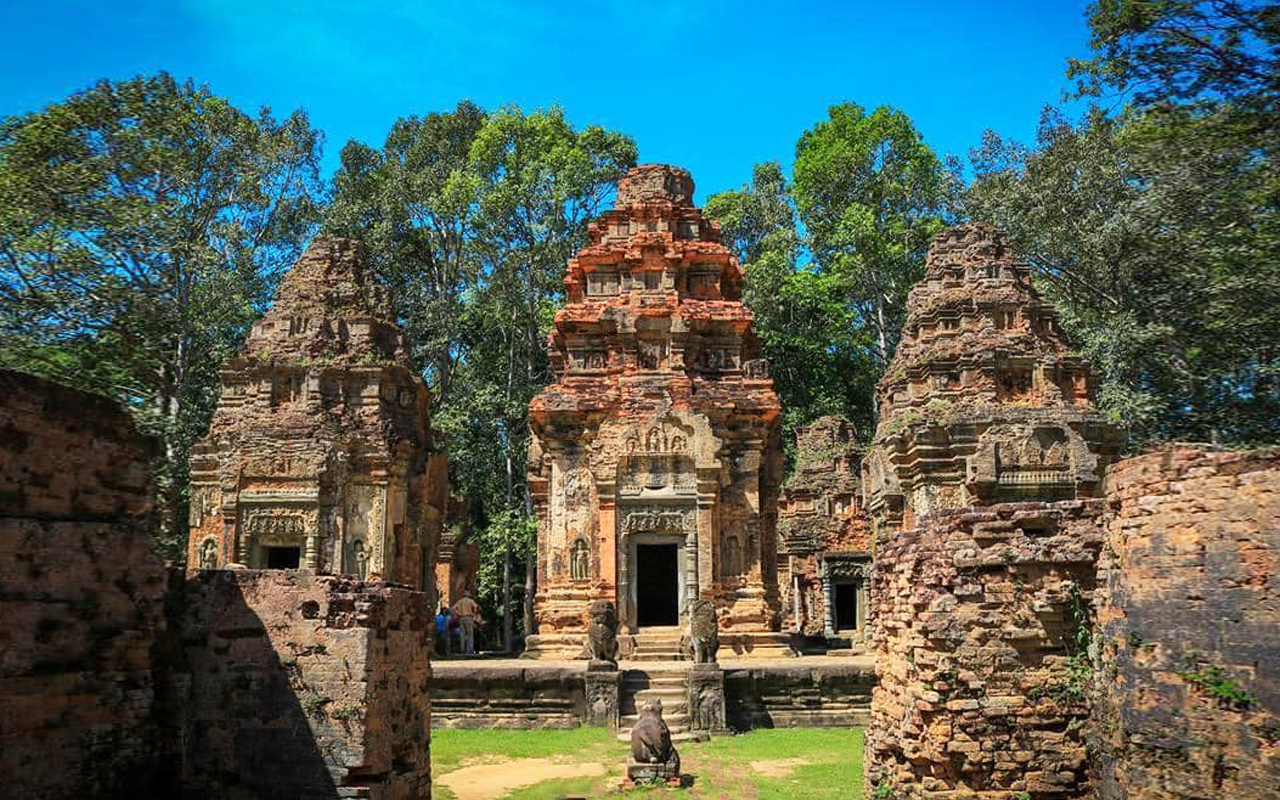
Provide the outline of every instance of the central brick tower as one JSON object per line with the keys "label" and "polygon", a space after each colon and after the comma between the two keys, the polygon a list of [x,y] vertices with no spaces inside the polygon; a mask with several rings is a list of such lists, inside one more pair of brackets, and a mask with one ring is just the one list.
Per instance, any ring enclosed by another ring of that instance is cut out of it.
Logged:
{"label": "central brick tower", "polygon": [[717,606],[723,644],[743,653],[778,655],[782,650],[777,583],[776,504],[781,475],[779,402],[752,328],[752,315],[741,303],[742,274],[732,251],[720,242],[718,227],[693,206],[693,182],[687,170],[651,164],[632,169],[619,185],[616,207],[589,227],[590,243],[569,264],[565,279],[567,304],[556,316],[549,346],[556,381],[530,402],[529,481],[538,515],[536,634],[527,642],[530,656],[573,657],[580,652],[592,600],[615,601],[625,648],[636,633],[682,625],[693,599],[711,599]]}

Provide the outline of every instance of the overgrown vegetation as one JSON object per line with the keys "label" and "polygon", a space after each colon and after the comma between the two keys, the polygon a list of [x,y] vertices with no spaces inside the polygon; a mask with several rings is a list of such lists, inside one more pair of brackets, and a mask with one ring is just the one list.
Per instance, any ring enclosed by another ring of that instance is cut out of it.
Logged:
{"label": "overgrown vegetation", "polygon": [[1221,667],[1216,665],[1203,665],[1180,673],[1180,677],[1193,685],[1204,694],[1226,708],[1246,709],[1256,704],[1256,699],[1248,692]]}

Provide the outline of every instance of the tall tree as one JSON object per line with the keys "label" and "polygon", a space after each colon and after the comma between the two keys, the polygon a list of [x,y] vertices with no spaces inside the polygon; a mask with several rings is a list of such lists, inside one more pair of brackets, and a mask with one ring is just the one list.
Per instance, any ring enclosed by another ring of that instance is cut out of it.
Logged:
{"label": "tall tree", "polygon": [[1044,287],[1063,310],[1068,327],[1103,372],[1102,404],[1130,424],[1138,442],[1174,438],[1252,443],[1280,441],[1280,237],[1277,108],[1280,73],[1280,9],[1271,3],[1224,0],[1105,0],[1089,6],[1092,58],[1069,62],[1080,95],[1125,101],[1113,116],[1096,109],[1076,125],[1047,110],[1033,150],[988,133],[972,156],[976,178],[966,196],[967,212],[1007,227],[1036,266]]}
{"label": "tall tree", "polygon": [[819,269],[816,265],[799,266],[806,255],[789,186],[778,163],[756,165],[751,182],[738,190],[723,191],[707,199],[706,213],[721,224],[722,239],[735,250],[744,268],[744,302],[753,312],[763,353],[771,362],[775,387],[782,401],[784,442],[793,447],[795,429],[825,414],[839,414],[856,422],[862,430],[869,432],[873,418],[871,400],[876,371],[867,359],[871,344],[848,304],[848,289],[842,277]]}
{"label": "tall tree", "polygon": [[1145,108],[1206,100],[1231,103],[1247,112],[1273,117],[1280,103],[1280,9],[1273,0],[1099,0],[1090,5],[1086,14],[1090,29],[1090,59],[1068,59],[1068,77],[1075,78],[1081,96],[1128,95],[1135,106]]}
{"label": "tall tree", "polygon": [[950,175],[903,112],[883,106],[868,114],[854,102],[830,107],[828,118],[804,133],[797,144],[794,171],[794,191],[800,218],[809,235],[813,254],[822,271],[838,277],[849,289],[848,301],[863,326],[872,333],[872,358],[881,370],[889,362],[899,337],[908,289],[923,275],[923,261],[931,236],[943,227],[951,191]]}
{"label": "tall tree", "polygon": [[380,151],[353,139],[343,148],[324,222],[326,232],[363,239],[376,272],[396,294],[403,324],[433,392],[433,402],[438,405],[450,401],[453,378],[463,354],[465,293],[477,283],[479,264],[470,251],[474,238],[475,213],[470,198],[447,190],[450,180],[467,169],[470,150],[488,115],[470,101],[463,101],[451,112],[405,117],[395,122]]}
{"label": "tall tree", "polygon": [[0,123],[0,363],[121,398],[137,411],[143,427],[161,438],[166,452],[158,478],[162,492],[163,552],[177,558],[184,551],[187,449],[206,427],[217,392],[217,366],[233,352],[268,296],[281,269],[296,257],[316,221],[321,138],[301,111],[277,121],[266,107],[252,117],[202,87],[161,74],[118,82],[103,81],[41,111],[7,119]]}

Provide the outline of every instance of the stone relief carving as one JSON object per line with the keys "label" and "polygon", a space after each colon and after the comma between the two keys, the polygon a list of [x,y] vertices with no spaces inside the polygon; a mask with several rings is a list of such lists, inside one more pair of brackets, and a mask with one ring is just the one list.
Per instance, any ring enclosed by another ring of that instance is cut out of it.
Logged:
{"label": "stone relief carving", "polygon": [[589,547],[586,541],[580,538],[574,542],[571,548],[570,561],[570,579],[576,582],[586,581],[589,577],[589,564],[590,558]]}
{"label": "stone relief carving", "polygon": [[200,569],[209,570],[218,568],[218,546],[216,540],[211,537],[205,539],[201,544],[199,554]]}
{"label": "stone relief carving", "polygon": [[245,523],[245,531],[255,540],[299,540],[305,537],[307,530],[305,518],[301,514],[283,513],[276,511],[263,510],[250,513]]}
{"label": "stone relief carving", "polygon": [[623,513],[622,530],[624,534],[644,532],[669,532],[690,533],[694,531],[696,526],[696,511],[692,509],[681,509],[668,506],[636,506],[626,509]]}
{"label": "stone relief carving", "polygon": [[367,580],[369,572],[369,553],[364,541],[360,539],[354,539],[349,543],[348,548],[345,571],[356,576],[359,580]]}

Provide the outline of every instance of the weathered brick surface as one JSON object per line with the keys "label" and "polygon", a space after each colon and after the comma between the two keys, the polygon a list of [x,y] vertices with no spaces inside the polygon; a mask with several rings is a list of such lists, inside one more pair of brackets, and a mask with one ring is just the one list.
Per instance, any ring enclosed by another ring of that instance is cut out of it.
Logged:
{"label": "weathered brick surface", "polygon": [[1003,502],[1055,500],[1097,496],[1103,470],[1123,446],[1125,433],[1092,406],[1097,381],[1089,363],[1074,352],[1052,306],[1037,292],[1031,281],[1031,265],[1014,254],[1005,233],[983,223],[968,223],[935,235],[926,262],[926,276],[910,292],[902,337],[884,377],[877,384],[880,413],[873,446],[863,463],[867,506],[883,539],[914,525],[917,518],[937,511]]}
{"label": "weathered brick surface", "polygon": [[982,797],[1007,798],[1024,791],[1037,798],[1089,796],[1085,744],[1087,654],[1077,644],[1080,624],[1088,625],[1086,610],[1094,587],[1094,565],[1103,541],[1100,501],[1062,501],[1054,503],[1016,503],[932,515],[917,529],[903,532],[876,552],[871,631],[877,659],[878,686],[874,689],[868,751],[868,785],[892,784],[901,797],[953,797],[955,792],[972,792]]}
{"label": "weathered brick surface", "polygon": [[428,391],[412,363],[390,299],[366,267],[363,247],[354,240],[318,236],[281,282],[271,309],[255,324],[243,349],[220,371],[221,391],[208,433],[192,450],[188,569],[218,569],[231,564],[255,568],[286,565],[277,559],[292,557],[294,565],[324,574],[344,574],[426,588],[434,577],[435,549],[447,503],[447,464],[433,443],[428,423]]}
{"label": "weathered brick surface", "polygon": [[163,611],[165,568],[149,549],[150,465],[155,443],[138,434],[126,414],[105,399],[17,373],[0,370],[0,774],[4,796],[42,798],[108,798],[129,790],[132,796],[147,797],[156,774],[158,746],[153,714],[156,687],[151,658]]}
{"label": "weathered brick surface", "polygon": [[179,710],[184,737],[182,782],[188,796],[214,798],[309,797],[363,797],[386,800],[429,797],[430,789],[429,730],[429,596],[406,588],[296,572],[231,570],[202,572],[188,582],[178,614],[186,698]]}
{"label": "weathered brick surface", "polygon": [[[1101,798],[1272,798],[1280,796],[1280,526],[1280,450],[1219,454],[1192,447],[1174,447],[1120,462],[1106,476],[1111,509],[1107,548],[1100,566],[1098,614],[1103,676],[1096,710]],[[1248,693],[1251,701],[1230,693],[1234,689]]]}

